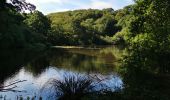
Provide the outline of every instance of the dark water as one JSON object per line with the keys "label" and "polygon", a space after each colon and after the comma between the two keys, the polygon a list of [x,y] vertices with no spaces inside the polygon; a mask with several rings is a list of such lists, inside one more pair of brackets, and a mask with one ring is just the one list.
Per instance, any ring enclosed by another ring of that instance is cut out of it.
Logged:
{"label": "dark water", "polygon": [[[22,50],[24,51],[18,50],[2,50],[0,56],[0,81],[1,85],[0,86],[7,86],[12,83],[14,83],[18,81],[23,81],[16,84],[8,87],[8,88],[12,88],[14,86],[16,87],[13,89],[18,91],[8,91],[0,92],[0,100],[5,98],[8,99],[14,100],[18,98],[19,97],[24,97],[24,98],[36,96],[37,100],[40,95],[44,99],[48,99],[51,94],[51,90],[47,89],[42,89],[47,81],[52,78],[58,79],[62,79],[64,75],[68,74],[69,75],[75,74],[96,76],[101,79],[108,79],[101,84],[105,84],[108,87],[113,91],[118,88],[120,89],[123,88],[123,84],[122,79],[116,72],[117,66],[119,64],[118,62],[121,57],[123,53],[123,51],[118,49],[114,47],[108,47],[86,48],[68,48],[66,49],[56,48],[45,51],[34,51]],[[99,86],[98,88],[104,88]]]}

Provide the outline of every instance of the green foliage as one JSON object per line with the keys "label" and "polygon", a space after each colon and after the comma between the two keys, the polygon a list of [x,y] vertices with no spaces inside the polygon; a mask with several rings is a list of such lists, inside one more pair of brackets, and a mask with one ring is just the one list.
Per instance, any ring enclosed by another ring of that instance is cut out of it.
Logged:
{"label": "green foliage", "polygon": [[128,6],[123,9],[116,11],[115,15],[115,19],[119,21],[118,22],[117,25],[122,27],[121,31],[116,33],[113,37],[114,43],[118,44],[122,44],[124,43],[128,45],[128,47],[129,55],[123,60],[125,60],[124,64],[128,66],[131,66],[140,68],[140,69],[156,73],[169,73],[170,69],[168,66],[170,63],[168,60],[170,57],[169,45],[170,43],[169,39],[170,27],[170,10],[169,12],[170,6],[170,2],[167,0],[140,0],[136,0],[134,5],[132,5]]}
{"label": "green foliage", "polygon": [[[51,21],[52,32],[51,35],[53,34],[54,37],[58,37],[58,39],[57,38],[55,42],[53,37],[53,39],[50,39],[49,37],[49,41],[53,41],[53,44],[60,44],[59,42],[58,42],[61,37],[62,40],[64,36],[65,39],[60,43],[62,44],[73,45],[80,45],[99,44],[107,44],[108,41],[104,41],[107,39],[102,39],[103,37],[108,36],[113,36],[120,28],[117,26],[116,25],[117,21],[114,18],[114,11],[115,10],[107,8],[109,9],[97,10],[91,10],[93,9],[85,10],[79,10],[71,11],[56,13],[49,14],[48,17]],[[58,30],[59,28],[60,30],[60,31]],[[57,36],[54,36],[55,35]]]}
{"label": "green foliage", "polygon": [[93,80],[90,78],[86,76],[74,75],[71,76],[64,76],[64,80],[63,81],[61,80],[54,79],[48,82],[47,84],[51,84],[54,88],[56,92],[56,97],[59,97],[59,100],[69,100],[67,99],[72,100],[79,99],[93,92],[90,91],[94,88],[93,84]]}
{"label": "green foliage", "polygon": [[[1,12],[0,17],[1,21],[0,26],[0,47],[4,47],[4,48],[12,46],[18,47],[22,47],[25,43],[24,39],[25,38],[23,33],[22,35],[22,32],[25,31],[25,27],[22,23],[22,18],[18,13],[10,11],[1,11],[0,14]],[[14,20],[17,19],[19,20]]]}
{"label": "green foliage", "polygon": [[[15,1],[11,1],[11,3],[7,3],[5,2],[3,9],[1,7],[0,12],[0,48],[28,48],[36,46],[40,46],[45,47],[45,33],[46,35],[49,28],[49,23],[47,18],[41,13],[37,11],[33,12],[35,13],[26,14],[22,14],[17,11],[19,10],[15,10],[13,7],[13,2]],[[20,7],[25,6],[23,5],[21,3],[21,6],[18,5],[18,7]],[[12,8],[8,7],[11,6]],[[20,3],[20,1],[17,2]],[[26,4],[28,3],[24,3]],[[20,10],[22,10],[21,8]],[[28,5],[25,5],[26,6]],[[40,34],[41,33],[43,34]]]}
{"label": "green foliage", "polygon": [[128,54],[123,58],[122,63],[120,68],[123,78],[125,88],[123,94],[126,99],[133,100],[169,100],[169,89],[167,88],[169,83],[167,73],[169,76],[170,69],[169,65],[170,65],[170,50],[169,46],[170,42],[169,40],[170,28],[170,11],[167,9],[170,9],[170,4],[169,0],[136,0],[135,4],[132,6],[132,10],[130,10],[130,13],[126,13],[125,9],[118,11],[116,16],[115,16],[118,21],[118,25],[122,27],[122,30],[113,37],[116,43],[122,44],[122,41],[128,44],[127,49]]}
{"label": "green foliage", "polygon": [[[157,70],[161,72],[169,72],[169,68],[170,69],[168,66],[170,62],[166,59],[169,59],[170,55],[169,46],[170,42],[168,38],[170,31],[170,13],[168,9],[170,9],[170,5],[169,1],[165,0],[162,1],[158,0],[154,0],[156,1],[148,2],[144,1],[139,3],[142,5],[138,7],[143,7],[144,4],[145,6],[146,4],[146,8],[144,12],[143,10],[138,12],[141,14],[141,12],[143,12],[143,15],[139,16],[138,17],[138,18],[131,23],[131,27],[130,29],[132,36],[131,34],[132,37],[130,42],[131,48],[134,52],[136,51],[142,60],[141,62],[146,64],[140,64],[144,67],[151,67],[155,70]],[[150,63],[152,64],[148,65],[146,65]],[[136,11],[133,13],[137,13]]]}
{"label": "green foliage", "polygon": [[130,10],[130,13],[126,13],[125,9],[117,11],[117,15],[115,16],[118,21],[118,25],[122,26],[122,30],[116,34],[113,38],[117,43],[121,43],[122,39],[127,45],[128,43],[127,50],[128,54],[123,58],[122,63],[120,68],[123,78],[125,88],[123,94],[127,99],[132,100],[169,100],[169,91],[168,87],[169,81],[168,82],[169,77],[170,67],[169,68],[170,63],[169,58],[170,60],[170,43],[169,39],[170,33],[170,0],[136,0],[134,5],[132,6],[132,10]]}
{"label": "green foliage", "polygon": [[36,8],[36,6],[32,5],[34,4],[28,3],[24,0],[1,0],[0,3],[0,10],[10,9],[11,10],[19,12],[24,12],[22,11],[27,10],[31,12],[35,10]]}
{"label": "green foliage", "polygon": [[25,17],[26,17],[24,21],[24,23],[30,27],[34,32],[42,34],[46,36],[47,33],[50,28],[50,22],[47,18],[47,17],[42,14],[42,13],[38,11],[33,11],[35,12],[26,15]]}
{"label": "green foliage", "polygon": [[115,18],[118,22],[117,21],[117,26],[121,27],[122,29],[113,36],[114,43],[117,44],[127,44],[129,40],[130,36],[129,38],[130,32],[129,28],[131,23],[131,22],[137,17],[132,14],[132,13],[134,6],[135,5],[130,5],[128,6],[127,6],[122,9],[115,11]]}

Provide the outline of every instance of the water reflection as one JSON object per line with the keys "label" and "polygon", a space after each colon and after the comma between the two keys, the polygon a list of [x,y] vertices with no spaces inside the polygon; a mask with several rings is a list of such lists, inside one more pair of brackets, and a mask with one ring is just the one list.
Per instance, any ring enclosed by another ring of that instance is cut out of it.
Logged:
{"label": "water reflection", "polygon": [[40,53],[39,51],[30,52],[29,50],[5,50],[1,49],[0,56],[0,72],[1,70],[0,75],[0,83],[3,83],[4,80],[9,77],[16,74],[17,72],[18,74],[18,72],[22,66],[26,65],[26,64],[36,58]]}
{"label": "water reflection", "polygon": [[[62,55],[62,53],[55,50],[53,50],[51,56],[49,53],[51,59],[50,62],[51,66],[59,66],[57,67],[73,70],[80,72],[84,72],[84,71],[89,73],[92,72],[107,74],[114,71],[116,66],[118,62],[118,60],[123,52],[120,50],[114,47],[105,47],[107,48],[95,49],[73,49],[75,48],[69,49],[65,49],[65,51]],[[59,55],[63,57],[59,57],[56,55]],[[63,51],[63,49],[59,49],[62,51]],[[60,54],[57,54],[58,53]]]}
{"label": "water reflection", "polygon": [[[111,87],[109,88],[120,87],[121,87],[122,83],[121,78],[117,75],[116,75],[114,70],[115,70],[117,63],[118,59],[122,56],[120,56],[123,52],[114,47],[101,47],[97,49],[74,49],[76,48],[68,49],[51,49],[45,52],[41,51],[21,51],[17,50],[7,51],[5,50],[1,52],[0,57],[0,71],[1,69],[0,78],[0,83],[4,85],[10,84],[12,82],[18,80],[27,80],[26,82],[18,83],[16,88],[14,89],[21,90],[25,90],[28,92],[24,93],[4,92],[0,92],[0,96],[7,96],[7,98],[16,98],[20,96],[26,97],[28,96],[32,97],[36,95],[41,95],[40,90],[44,83],[51,78],[56,78],[61,77],[65,73],[74,73],[87,74],[102,75],[103,77],[107,77],[109,78],[108,82],[104,82],[107,83],[112,83],[108,85]],[[43,96],[45,99],[47,95],[44,94]]]}
{"label": "water reflection", "polygon": [[[47,91],[41,91],[42,88],[47,81],[52,78],[58,79],[62,79],[63,75],[68,74],[81,74],[81,75],[85,74],[96,75],[101,78],[105,78],[109,80],[103,81],[103,84],[105,84],[113,91],[118,88],[122,89],[123,84],[123,89],[117,98],[120,100],[170,100],[170,78],[169,74],[156,75],[153,73],[148,73],[147,71],[143,71],[137,67],[133,67],[132,68],[133,64],[126,67],[125,73],[120,76],[116,74],[116,68],[119,63],[119,60],[124,52],[114,47],[100,47],[95,49],[89,48],[82,48],[56,49],[56,48],[45,51],[16,50],[1,50],[0,57],[0,87],[5,86],[9,84],[18,80],[28,80],[17,84],[16,90],[25,91],[27,92],[0,92],[0,98],[6,96],[6,99],[10,99],[14,100],[21,96],[25,98],[30,97],[34,97],[36,94],[36,99],[41,96],[45,99],[49,97],[52,93],[51,94],[48,88]],[[107,97],[111,96],[113,95],[108,94]],[[53,100],[53,98],[50,99]]]}

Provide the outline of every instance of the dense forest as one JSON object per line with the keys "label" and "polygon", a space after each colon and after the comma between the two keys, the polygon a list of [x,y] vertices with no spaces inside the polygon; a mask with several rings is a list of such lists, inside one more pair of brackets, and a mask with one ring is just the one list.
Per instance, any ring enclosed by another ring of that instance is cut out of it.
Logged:
{"label": "dense forest", "polygon": [[[0,18],[1,16],[1,43],[0,47],[22,47],[27,44],[43,44],[47,42],[56,45],[76,45],[107,44],[117,44],[124,43],[129,44],[133,42],[137,42],[138,38],[148,38],[150,40],[154,39],[147,35],[153,33],[154,35],[159,33],[163,35],[163,32],[168,33],[169,24],[169,17],[168,2],[165,0],[165,3],[160,3],[160,1],[138,0],[136,2],[134,5],[130,5],[119,10],[115,10],[111,8],[100,10],[95,9],[81,10],[69,11],[65,12],[53,13],[45,16],[40,12],[35,10],[35,5],[31,9],[31,13],[23,13],[24,8],[20,5],[15,4],[15,0],[10,3],[5,3],[4,7],[1,7]],[[160,41],[165,38],[161,37],[161,39],[154,37]],[[166,34],[162,36],[168,37]]]}
{"label": "dense forest", "polygon": [[[6,0],[1,0],[0,11],[0,48],[30,48],[37,47],[42,47],[44,48],[47,42],[46,39],[46,34],[50,27],[48,26],[50,25],[49,21],[41,12],[37,11],[35,11],[35,6],[31,4],[24,1],[13,0],[9,3],[8,4]],[[30,13],[24,13],[25,9],[26,10],[30,11]]]}
{"label": "dense forest", "polygon": [[[103,10],[94,9],[78,10],[62,12],[52,13],[47,15],[43,15],[40,11],[35,10],[35,6],[31,4],[24,1],[17,0],[13,0],[9,3],[6,2],[6,0],[0,0],[0,48],[41,48],[43,49],[47,47],[59,45],[79,45],[83,46],[88,45],[124,45],[126,49],[127,54],[122,57],[119,69],[123,77],[124,75],[125,90],[119,94],[118,92],[118,97],[123,98],[122,100],[169,100],[170,90],[168,90],[167,86],[157,84],[162,81],[169,84],[170,82],[161,77],[169,78],[170,68],[170,24],[170,0],[134,0],[135,3],[118,10],[115,10],[111,8],[101,9]],[[29,10],[31,13],[24,13],[25,10]],[[153,80],[154,84],[150,83],[151,78]],[[152,85],[152,87],[147,87],[148,85]],[[163,91],[163,95],[159,94]],[[129,81],[130,78],[134,81]],[[153,89],[157,88],[157,90]]]}
{"label": "dense forest", "polygon": [[[136,0],[135,4],[127,6],[119,10],[115,10],[111,8],[107,8],[102,10],[93,9],[81,10],[69,11],[65,12],[53,13],[46,16],[40,12],[35,10],[35,6],[34,5],[16,0],[12,0],[11,3],[6,3],[6,0],[3,0],[4,4],[2,3],[0,15],[1,22],[0,35],[1,36],[0,41],[0,47],[6,48],[10,47],[14,47],[16,48],[21,47],[25,47],[33,45],[41,46],[50,45],[92,45],[115,44],[126,44],[130,46],[135,46],[140,45],[141,49],[146,47],[149,48],[157,48],[157,47],[168,50],[168,46],[164,46],[169,44],[169,9],[169,5],[167,0],[162,1],[156,0],[157,1],[145,0]],[[30,10],[30,13],[24,13],[24,10]]]}
{"label": "dense forest", "polygon": [[96,44],[100,45],[105,44],[111,44],[113,35],[121,29],[121,27],[117,26],[117,21],[115,18],[115,13],[113,9],[111,8],[106,8],[108,9],[98,10],[96,9],[80,10],[71,11],[56,13],[49,14],[47,17],[51,20],[51,25],[52,31],[50,35],[49,33],[49,40],[54,44],[61,43],[59,44],[74,45],[91,45]]}

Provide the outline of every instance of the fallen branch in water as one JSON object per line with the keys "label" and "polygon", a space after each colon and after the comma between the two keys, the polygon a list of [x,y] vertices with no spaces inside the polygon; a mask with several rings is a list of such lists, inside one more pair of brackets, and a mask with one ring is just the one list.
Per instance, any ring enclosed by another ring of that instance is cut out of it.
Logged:
{"label": "fallen branch in water", "polygon": [[[5,86],[1,85],[0,86],[0,92],[6,92],[10,91],[15,92],[25,92],[23,91],[15,90],[15,88],[17,88],[16,84],[27,81],[28,80],[21,80],[19,81],[18,81],[11,83],[10,84]],[[15,85],[15,86],[14,87],[14,85]]]}

